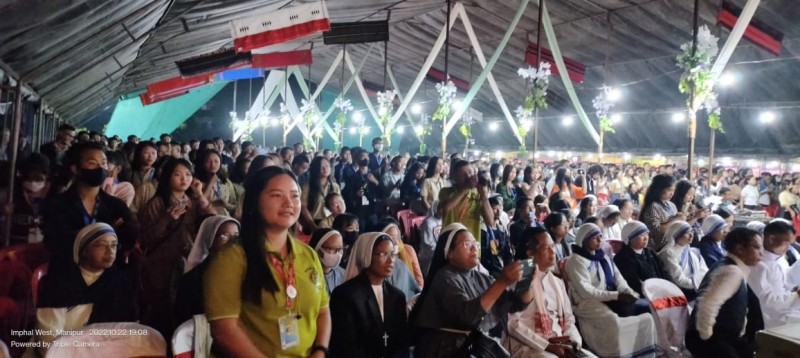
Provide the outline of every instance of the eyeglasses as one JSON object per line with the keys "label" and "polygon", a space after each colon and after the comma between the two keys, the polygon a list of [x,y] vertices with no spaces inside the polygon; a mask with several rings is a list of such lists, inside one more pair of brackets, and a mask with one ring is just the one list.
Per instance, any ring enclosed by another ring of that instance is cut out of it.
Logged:
{"label": "eyeglasses", "polygon": [[321,247],[321,249],[324,253],[332,255],[339,254],[343,253],[344,249],[342,248],[333,248]]}
{"label": "eyeglasses", "polygon": [[238,233],[224,233],[217,236],[219,237],[217,238],[229,240],[234,240],[238,239],[239,235]]}
{"label": "eyeglasses", "polygon": [[373,253],[373,256],[377,257],[382,261],[386,261],[390,258],[393,260],[397,260],[398,256],[398,254],[394,252],[383,252],[379,253]]}
{"label": "eyeglasses", "polygon": [[469,241],[464,241],[459,244],[459,246],[469,250],[475,248],[476,250],[479,246],[479,244],[477,241],[473,240],[467,240]]}

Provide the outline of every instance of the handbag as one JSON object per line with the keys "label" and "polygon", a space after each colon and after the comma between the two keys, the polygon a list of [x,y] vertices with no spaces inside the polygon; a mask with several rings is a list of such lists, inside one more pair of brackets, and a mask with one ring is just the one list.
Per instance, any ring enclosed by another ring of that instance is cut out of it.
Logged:
{"label": "handbag", "polygon": [[458,350],[457,357],[480,358],[510,358],[510,353],[496,340],[490,337],[484,332],[480,330],[474,330],[469,333],[466,341]]}

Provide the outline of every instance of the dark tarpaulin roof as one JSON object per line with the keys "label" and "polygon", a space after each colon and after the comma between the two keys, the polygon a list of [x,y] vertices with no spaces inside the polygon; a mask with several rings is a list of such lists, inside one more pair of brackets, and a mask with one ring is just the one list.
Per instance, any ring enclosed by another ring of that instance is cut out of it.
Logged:
{"label": "dark tarpaulin roof", "polygon": [[[67,119],[78,123],[121,95],[141,90],[148,84],[179,75],[175,61],[232,45],[228,21],[305,2],[297,0],[262,0],[244,1],[179,0],[55,1],[19,1],[0,9],[0,59],[19,74]],[[591,103],[603,81],[608,48],[608,85],[623,85],[624,96],[614,109],[624,114],[615,134],[606,135],[606,151],[679,153],[687,151],[686,126],[672,123],[671,115],[685,104],[685,96],[677,91],[678,70],[674,63],[681,44],[691,39],[692,2],[684,0],[547,0],[547,4],[563,54],[588,66],[584,83],[575,86],[586,112],[593,112]],[[791,0],[762,0],[755,17],[784,34],[782,54],[777,57],[743,38],[728,67],[741,75],[737,86],[720,90],[720,101],[726,134],[716,136],[719,153],[762,153],[788,156],[800,150],[800,123],[796,120],[800,103],[798,53],[800,45],[800,7]],[[327,5],[333,22],[383,20],[391,8],[389,59],[402,92],[407,91],[445,22],[445,0],[328,0]],[[559,78],[551,78],[549,109],[542,111],[539,145],[544,148],[595,151],[596,147],[578,120],[568,129],[561,124],[561,116],[575,114]],[[523,62],[528,39],[536,41],[537,1],[533,0],[493,72],[512,112],[524,99],[524,81],[515,74]],[[464,4],[487,59],[494,52],[520,1],[516,0],[466,0]],[[473,130],[477,146],[516,149],[518,145],[486,83],[471,106],[483,113],[484,122],[501,121],[500,131]],[[471,66],[469,41],[460,21],[451,33],[450,74],[468,80],[476,78],[481,69],[476,59]],[[311,69],[312,81],[320,81],[342,46],[323,46],[321,36],[313,37],[314,64]],[[377,45],[360,74],[365,81],[383,83],[383,45]],[[719,1],[702,0],[699,23],[708,25],[721,37],[720,48],[730,31],[714,27]],[[425,82],[414,100],[428,102],[426,110],[431,113],[436,94],[432,82]],[[762,108],[792,107],[774,110],[780,116],[772,126],[764,126],[757,118]],[[701,115],[697,144],[698,154],[706,151],[710,133]],[[347,46],[356,63],[367,53],[368,44]],[[454,129],[448,140],[453,147],[463,146],[463,137]],[[308,39],[284,46],[289,49],[310,47]],[[444,49],[433,67],[444,68]],[[428,137],[429,147],[438,145],[438,138]],[[338,70],[329,86],[338,87]],[[606,42],[609,18],[611,23],[610,43]],[[746,0],[737,0],[733,2],[742,8]]]}

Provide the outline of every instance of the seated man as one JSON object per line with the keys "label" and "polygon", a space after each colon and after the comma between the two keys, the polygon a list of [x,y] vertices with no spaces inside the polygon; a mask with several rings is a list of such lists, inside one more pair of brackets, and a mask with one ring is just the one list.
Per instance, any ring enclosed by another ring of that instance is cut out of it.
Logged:
{"label": "seated man", "polygon": [[[50,342],[55,339],[58,330],[76,330],[88,324],[108,322],[136,322],[136,296],[132,285],[123,272],[113,267],[119,243],[117,236],[112,227],[103,223],[94,223],[85,227],[77,234],[71,251],[72,261],[68,266],[58,270],[51,269],[43,279],[40,299],[37,309],[36,332],[50,331],[50,334],[33,335],[33,341]],[[43,357],[48,349],[43,343],[38,351]]]}
{"label": "seated man", "polygon": [[757,232],[744,228],[736,228],[725,237],[725,247],[727,254],[705,276],[700,286],[696,305],[692,312],[685,338],[686,347],[695,357],[717,357],[736,358],[753,357],[756,346],[755,333],[764,328],[764,322],[759,301],[746,280],[751,268],[757,264],[761,257],[761,237]]}
{"label": "seated man", "polygon": [[751,270],[747,281],[760,302],[764,318],[764,328],[770,328],[792,323],[800,323],[800,291],[786,283],[786,273],[779,263],[780,259],[787,253],[791,244],[794,240],[795,232],[793,226],[781,221],[775,221],[764,227],[764,251],[761,260]]}

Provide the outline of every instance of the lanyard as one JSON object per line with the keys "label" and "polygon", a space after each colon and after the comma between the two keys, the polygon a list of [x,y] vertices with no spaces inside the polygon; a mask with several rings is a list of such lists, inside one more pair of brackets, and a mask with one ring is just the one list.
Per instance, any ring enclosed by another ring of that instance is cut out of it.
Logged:
{"label": "lanyard", "polygon": [[212,188],[215,198],[217,199],[221,199],[221,191],[219,179],[218,179],[213,189]]}
{"label": "lanyard", "polygon": [[287,272],[285,272],[281,263],[275,256],[276,255],[269,254],[270,260],[275,269],[285,283],[285,290],[287,297],[286,306],[287,310],[291,310],[293,308],[297,298],[297,290],[295,286],[295,274],[293,260],[289,260]]}
{"label": "lanyard", "polygon": [[100,199],[99,194],[96,198],[95,203],[93,210],[91,214],[87,212],[82,202],[83,201],[79,201],[83,214],[84,225],[88,225],[92,224],[96,222],[96,216],[100,202]]}

